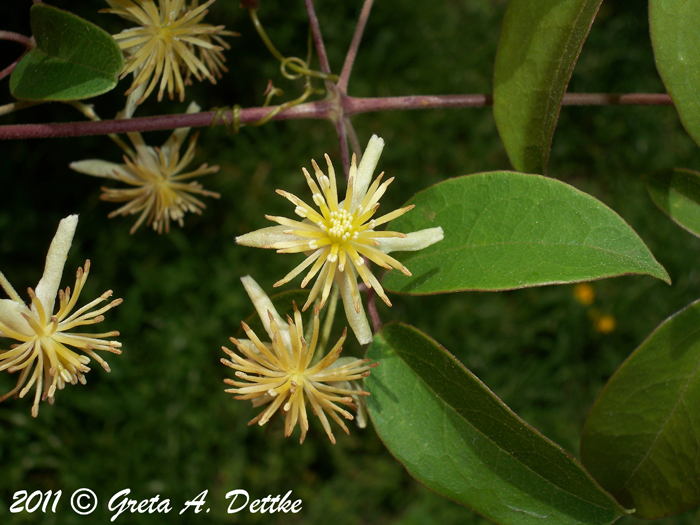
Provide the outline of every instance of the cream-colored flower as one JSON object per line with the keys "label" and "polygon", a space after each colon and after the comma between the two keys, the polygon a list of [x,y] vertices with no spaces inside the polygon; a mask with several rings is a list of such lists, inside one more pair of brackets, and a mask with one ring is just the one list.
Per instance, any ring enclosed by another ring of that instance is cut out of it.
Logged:
{"label": "cream-colored flower", "polygon": [[[20,373],[16,387],[0,398],[0,402],[19,392],[19,397],[23,398],[32,386],[36,385],[36,392],[31,414],[37,418],[39,400],[48,400],[53,405],[55,389],[63,389],[66,383],[86,383],[85,375],[90,369],[87,365],[92,357],[109,373],[110,367],[94,350],[101,350],[120,354],[120,342],[105,340],[119,335],[118,331],[102,333],[72,333],[68,331],[80,326],[96,324],[104,320],[103,313],[122,303],[122,299],[117,299],[102,307],[94,310],[97,305],[107,300],[112,294],[111,290],[72,313],[89,273],[90,261],[77,271],[74,290],[60,290],[59,285],[66,259],[78,221],[78,215],[72,215],[62,220],[48,252],[44,273],[35,290],[28,289],[31,305],[26,305],[0,271],[0,285],[11,299],[0,299],[0,336],[20,341],[8,350],[0,350],[0,370]],[[57,293],[59,301],[58,312],[52,314]],[[79,355],[68,347],[74,347],[88,355]]]}
{"label": "cream-colored flower", "polygon": [[[180,157],[179,149],[191,128],[180,128],[175,130],[161,148],[147,146],[139,132],[127,133],[135,149],[125,149],[124,164],[118,164],[106,161],[90,159],[71,163],[70,167],[79,172],[90,175],[118,180],[133,187],[129,188],[102,188],[101,199],[112,202],[126,202],[126,204],[110,213],[109,217],[142,213],[131,229],[132,235],[144,221],[159,233],[168,232],[171,220],[176,221],[182,228],[184,215],[187,211],[199,214],[207,206],[193,194],[219,198],[220,194],[206,190],[197,182],[182,182],[186,180],[217,172],[218,166],[209,166],[205,163],[195,170],[182,173],[194,158],[197,134],[190,138],[189,145],[184,155]],[[199,112],[199,106],[192,101],[187,112]]]}
{"label": "cream-colored flower", "polygon": [[[111,8],[99,11],[118,15],[141,26],[123,31],[113,36],[127,56],[121,78],[134,72],[134,80],[126,94],[132,92],[137,86],[148,83],[148,87],[139,100],[139,104],[149,96],[160,80],[158,98],[160,102],[166,87],[171,100],[175,90],[179,93],[180,101],[184,101],[184,91],[191,75],[201,81],[205,77],[213,83],[222,76],[222,71],[228,71],[224,64],[225,60],[222,51],[231,47],[220,37],[225,36],[238,36],[233,32],[224,30],[224,25],[217,26],[200,23],[207,13],[207,8],[216,0],[210,0],[199,7],[196,0],[187,5],[185,0],[159,0],[157,7],[154,0],[106,0]],[[182,78],[182,72],[186,72],[185,79]]]}
{"label": "cream-colored flower", "polygon": [[221,347],[231,360],[221,359],[222,363],[235,370],[236,379],[224,379],[225,383],[236,387],[225,391],[237,395],[235,399],[251,399],[255,407],[266,404],[270,405],[248,424],[265,425],[279,408],[285,415],[285,437],[290,436],[298,421],[301,428],[301,442],[303,442],[309,427],[306,408],[308,401],[314,414],[318,416],[331,442],[335,444],[335,438],[330,428],[326,412],[349,434],[348,429],[338,414],[350,420],[354,419],[352,414],[337,405],[342,404],[357,409],[351,396],[368,396],[368,392],[352,386],[354,381],[370,375],[369,369],[378,364],[370,364],[368,359],[344,358],[345,362],[342,366],[333,367],[341,353],[346,334],[342,336],[333,348],[317,364],[312,364],[319,338],[319,307],[314,310],[313,329],[310,342],[305,341],[300,311],[294,306],[294,320],[288,317],[286,322],[280,317],[269,298],[251,277],[247,276],[241,279],[272,343],[263,343],[245,322],[241,324],[249,339],[231,339],[243,357],[225,347]]}
{"label": "cream-colored flower", "polygon": [[391,304],[381,285],[368,268],[365,258],[387,269],[398,269],[407,275],[411,275],[406,267],[388,254],[394,251],[413,251],[422,249],[443,239],[443,230],[439,227],[406,234],[392,231],[377,231],[376,228],[409,211],[413,206],[402,208],[374,219],[380,200],[393,178],[382,183],[383,172],[369,185],[382,151],[385,141],[373,134],[358,167],[353,155],[345,201],[339,201],[334,168],[329,157],[325,155],[329,175],[324,174],[316,163],[312,161],[318,185],[311,177],[307,170],[302,168],[318,211],[294,195],[282,190],[276,191],[296,205],[295,213],[303,218],[303,222],[275,216],[265,216],[281,225],[261,229],[236,238],[236,242],[241,245],[276,249],[278,253],[305,253],[308,258],[273,286],[279,286],[289,281],[311,266],[300,286],[305,287],[314,276],[318,275],[303,311],[320,295],[321,308],[329,296],[333,280],[338,283],[349,323],[361,344],[368,344],[373,337],[362,306],[357,279],[358,275],[368,288],[372,288],[387,305]]}

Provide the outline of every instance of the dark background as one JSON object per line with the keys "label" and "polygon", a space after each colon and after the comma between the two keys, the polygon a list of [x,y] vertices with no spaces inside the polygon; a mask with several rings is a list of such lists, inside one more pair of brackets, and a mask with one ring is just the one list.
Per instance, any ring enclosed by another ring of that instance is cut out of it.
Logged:
{"label": "dark background", "polygon": [[[122,152],[106,137],[0,142],[0,268],[22,296],[40,279],[48,246],[61,217],[79,212],[80,221],[61,286],[73,285],[73,270],[90,257],[93,266],[80,305],[110,288],[125,301],[101,326],[120,330],[124,354],[108,357],[112,373],[93,366],[86,386],[70,386],[57,393],[54,407],[42,402],[38,419],[30,418],[32,391],[25,399],[0,403],[0,520],[4,523],[109,523],[106,501],[119,490],[130,487],[134,499],[169,498],[175,510],[167,515],[121,515],[121,523],[312,523],[357,524],[488,523],[469,510],[436,495],[412,479],[384,447],[373,430],[352,428],[350,437],[335,428],[338,445],[330,445],[318,421],[313,421],[305,443],[299,447],[297,433],[285,440],[280,419],[262,428],[246,424],[258,411],[222,392],[230,371],[220,364],[221,349],[253,310],[238,278],[249,273],[267,290],[296,264],[297,258],[234,245],[235,236],[270,224],[263,214],[291,214],[291,206],[273,191],[279,187],[303,196],[307,191],[300,169],[327,152],[339,164],[339,150],[332,125],[323,121],[292,121],[245,128],[235,137],[220,129],[202,128],[195,162],[221,165],[220,172],[200,180],[207,189],[221,193],[221,200],[208,199],[203,216],[187,215],[184,226],[161,236],[144,226],[129,236],[135,217],[106,218],[117,205],[99,200],[100,187],[114,184],[70,171],[69,162],[93,157],[119,162]],[[700,241],[679,228],[654,207],[639,176],[664,167],[700,168],[700,150],[684,132],[673,107],[564,107],[555,136],[548,174],[592,194],[617,211],[639,234],[672,277],[673,287],[642,275],[592,282],[596,298],[592,308],[576,301],[571,285],[497,293],[465,293],[428,297],[392,297],[394,308],[379,307],[383,320],[406,320],[429,334],[458,357],[520,416],[576,456],[585,415],[610,375],[660,322],[698,297]],[[491,93],[495,52],[506,1],[405,2],[386,0],[375,3],[348,91],[357,97],[420,94]],[[363,146],[374,132],[388,143],[378,168],[397,179],[383,199],[383,209],[392,210],[423,188],[451,176],[510,168],[489,107],[472,109],[378,113],[359,116],[353,120]],[[568,88],[573,92],[664,92],[652,56],[645,3],[611,0],[604,2]],[[286,92],[285,100],[297,97],[303,85],[284,79],[236,1],[218,0],[205,20],[241,33],[227,53],[229,72],[215,87],[206,82],[188,88],[185,103],[149,99],[135,115],[182,112],[191,99],[203,106],[260,106],[269,77]],[[304,3],[263,0],[259,15],[273,41],[285,55],[305,56],[307,31]],[[333,70],[338,73],[362,2],[318,0],[317,8]],[[298,515],[226,514],[225,492],[244,487],[254,499],[292,491],[304,503]],[[14,491],[64,490],[57,514],[9,514]],[[82,120],[73,107],[46,104],[0,118],[0,124]],[[115,34],[131,24],[113,15],[97,13],[106,2],[56,0],[51,4],[74,11]],[[1,28],[28,34],[29,0],[0,3]],[[94,515],[80,518],[69,509],[69,493],[84,486],[93,489],[102,501]],[[130,78],[93,102],[100,117],[111,118],[123,105]],[[177,516],[182,503],[208,488],[208,514]],[[591,319],[591,308],[616,318],[616,331],[599,333]],[[17,44],[0,42],[3,68],[23,49]],[[659,523],[697,524],[697,509]],[[13,388],[17,376],[0,373],[0,392]],[[168,132],[144,134],[149,145],[162,145]],[[0,103],[11,102],[7,78],[0,83]],[[356,344],[345,351],[360,355]],[[633,517],[618,523],[642,523]]]}

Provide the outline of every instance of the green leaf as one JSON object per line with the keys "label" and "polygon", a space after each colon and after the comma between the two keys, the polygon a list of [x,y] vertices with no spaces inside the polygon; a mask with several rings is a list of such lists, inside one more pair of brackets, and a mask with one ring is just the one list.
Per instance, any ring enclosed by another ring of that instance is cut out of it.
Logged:
{"label": "green leaf", "polygon": [[557,524],[610,524],[625,512],[608,493],[602,490],[575,459],[520,419],[447,351],[415,328],[399,324],[388,324],[375,338],[366,355],[380,364],[366,380],[366,389],[372,393],[367,399],[368,409],[378,434],[392,453],[414,477],[439,494],[472,508],[477,512],[502,525]]}
{"label": "green leaf", "polygon": [[695,142],[700,145],[700,55],[698,51],[700,47],[700,3],[683,0],[649,0],[649,14],[652,43],[657,68],[668,92],[674,102],[682,123]]}
{"label": "green leaf", "polygon": [[122,53],[114,39],[99,27],[71,13],[43,4],[34,4],[30,11],[30,23],[37,47],[24,56],[13,71],[10,81],[10,89],[13,96],[19,99],[30,100],[59,101],[84,99],[107,92],[116,86],[123,63]]}
{"label": "green leaf", "polygon": [[650,194],[655,204],[679,225],[696,236],[700,236],[700,173],[690,170],[679,168],[675,168],[649,174],[644,177]]}
{"label": "green leaf", "polygon": [[582,460],[593,476],[624,505],[636,508],[636,514],[642,518],[653,519],[682,512],[700,503],[700,371],[700,301],[696,301],[662,323],[622,365],[609,381],[590,412],[584,428],[581,445]]}
{"label": "green leaf", "polygon": [[498,45],[494,71],[494,115],[499,132],[512,164],[518,171],[545,174],[550,148],[564,94],[576,62],[602,0],[509,0]]}
{"label": "green leaf", "polygon": [[397,256],[413,274],[410,278],[397,271],[388,272],[382,283],[386,289],[396,292],[415,294],[440,293],[467,290],[495,291],[550,284],[577,282],[627,274],[648,274],[670,283],[668,275],[631,227],[613,211],[596,199],[562,182],[541,176],[509,172],[490,172],[450,179],[424,190],[408,202],[417,208],[390,223],[386,229],[407,232],[438,226],[444,229],[444,239],[426,249]]}

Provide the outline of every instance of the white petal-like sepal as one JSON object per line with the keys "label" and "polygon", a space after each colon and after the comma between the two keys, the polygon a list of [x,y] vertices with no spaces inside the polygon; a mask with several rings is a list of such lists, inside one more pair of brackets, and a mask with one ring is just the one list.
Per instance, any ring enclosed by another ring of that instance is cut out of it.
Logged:
{"label": "white petal-like sepal", "polygon": [[276,310],[272,302],[265,292],[251,276],[243,276],[241,280],[262,322],[265,329],[272,341],[273,335],[268,312],[271,312],[279,330],[286,348],[291,348],[291,339],[287,322],[283,320]]}
{"label": "white petal-like sepal", "polygon": [[408,233],[405,238],[394,237],[380,239],[380,245],[376,248],[386,254],[396,251],[417,251],[425,248],[440,241],[444,238],[444,233],[441,227],[436,227],[422,230],[415,232]]}
{"label": "white petal-like sepal", "polygon": [[[22,313],[30,313],[26,305],[9,299],[0,299],[0,322],[9,328],[22,334],[30,336],[35,334],[23,316]],[[7,335],[2,332],[0,327],[0,335]]]}
{"label": "white petal-like sepal", "polygon": [[353,331],[359,343],[363,345],[370,343],[373,339],[372,332],[363,307],[361,299],[359,302],[359,313],[354,309],[353,288],[357,288],[356,276],[353,275],[351,269],[347,268],[336,281],[338,283],[341,296],[348,323]]}
{"label": "white petal-like sepal", "polygon": [[131,119],[133,115],[138,104],[139,99],[141,98],[145,91],[147,84],[143,83],[136,87],[127,97],[126,104],[124,110],[117,115],[117,118]]}
{"label": "white petal-like sepal", "polygon": [[268,248],[278,242],[285,242],[301,239],[295,235],[288,234],[283,232],[291,230],[289,226],[278,225],[261,229],[236,237],[236,243],[245,246],[261,248]]}
{"label": "white petal-like sepal", "polygon": [[249,339],[242,338],[238,338],[240,339],[237,339],[239,343],[247,348],[251,353],[256,354],[260,354],[260,350],[257,347],[254,342]]}
{"label": "white petal-like sepal", "polygon": [[117,173],[133,178],[123,169],[123,165],[97,159],[87,159],[89,160],[76,161],[69,164],[70,168],[78,172],[88,175],[118,180]]}
{"label": "white petal-like sepal", "polygon": [[48,316],[52,315],[54,303],[59,287],[64,267],[78,222],[78,215],[70,215],[60,221],[58,229],[52,241],[47,255],[45,268],[43,275],[36,288],[35,292],[45,311]]}
{"label": "white petal-like sepal", "polygon": [[357,170],[357,178],[354,185],[354,191],[352,205],[351,209],[355,209],[365,196],[372,180],[372,177],[382,153],[384,145],[384,140],[376,135],[372,135],[363,155]]}

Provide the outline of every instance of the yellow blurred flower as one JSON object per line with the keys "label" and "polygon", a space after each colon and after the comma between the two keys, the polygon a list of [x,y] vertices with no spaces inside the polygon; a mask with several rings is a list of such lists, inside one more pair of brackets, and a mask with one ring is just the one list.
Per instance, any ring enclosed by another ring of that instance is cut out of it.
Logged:
{"label": "yellow blurred flower", "polygon": [[422,249],[441,240],[443,236],[442,227],[432,228],[406,234],[393,231],[377,231],[376,228],[409,211],[413,206],[402,208],[373,219],[379,207],[379,201],[394,178],[381,183],[383,172],[369,185],[385,142],[375,135],[370,139],[359,166],[353,154],[345,200],[339,201],[335,172],[330,159],[326,154],[328,175],[324,174],[316,163],[312,161],[318,185],[311,177],[307,170],[303,168],[317,210],[294,195],[282,190],[276,192],[296,205],[295,212],[303,221],[274,216],[265,217],[281,225],[261,229],[236,238],[236,243],[247,246],[276,249],[278,253],[304,253],[307,258],[273,286],[279,286],[288,282],[307,268],[311,267],[301,284],[303,288],[318,274],[316,281],[303,308],[305,311],[320,295],[320,307],[326,302],[334,281],[338,283],[349,323],[360,343],[365,345],[372,340],[372,334],[361,303],[357,281],[358,275],[368,288],[372,288],[387,305],[392,306],[380,283],[368,268],[364,258],[386,269],[397,269],[407,275],[411,275],[406,266],[387,254],[396,251],[413,251]]}
{"label": "yellow blurred flower", "polygon": [[305,340],[300,311],[294,305],[294,320],[288,317],[286,322],[282,320],[266,294],[251,277],[245,276],[242,281],[257,310],[271,343],[263,343],[245,322],[241,324],[249,339],[231,339],[243,357],[225,347],[221,347],[231,360],[221,359],[223,364],[235,370],[236,379],[224,379],[225,383],[235,387],[225,391],[237,395],[234,399],[252,400],[254,406],[270,405],[249,423],[263,425],[280,409],[285,415],[285,437],[289,437],[298,422],[301,428],[301,444],[304,440],[309,427],[306,407],[308,401],[313,412],[320,420],[331,442],[336,444],[326,413],[338,423],[345,432],[350,432],[338,414],[349,420],[354,419],[353,415],[339,406],[341,404],[357,409],[351,396],[366,396],[370,394],[360,388],[354,388],[351,382],[370,375],[369,369],[378,364],[369,364],[370,360],[347,358],[341,366],[334,366],[342,350],[345,333],[331,350],[317,364],[312,364],[319,338],[319,307],[314,309],[313,328],[310,343]]}
{"label": "yellow blurred flower", "polygon": [[593,288],[590,284],[586,283],[583,283],[575,285],[574,290],[574,296],[579,302],[585,306],[590,306],[594,302],[595,296],[595,292]]}
{"label": "yellow blurred flower", "polygon": [[[216,84],[215,76],[221,79],[222,71],[227,71],[222,51],[231,47],[220,37],[238,35],[233,32],[224,30],[224,25],[217,26],[200,23],[207,13],[207,8],[216,0],[210,0],[199,7],[196,0],[187,6],[185,0],[159,0],[157,7],[154,0],[106,0],[110,8],[99,11],[118,15],[141,26],[123,31],[113,36],[127,56],[121,78],[134,72],[134,79],[127,95],[142,84],[148,83],[148,88],[138,101],[139,105],[149,96],[160,80],[158,98],[160,102],[166,87],[171,100],[175,90],[179,93],[180,101],[184,100],[185,87],[192,75],[200,81],[206,78]],[[182,72],[186,75],[183,81]]]}
{"label": "yellow blurred flower", "polygon": [[617,324],[615,317],[608,314],[603,314],[598,308],[594,308],[589,311],[589,316],[593,323],[593,326],[595,330],[603,334],[609,334],[616,330]]}
{"label": "yellow blurred flower", "polygon": [[[20,372],[16,387],[0,398],[0,402],[19,392],[19,398],[24,397],[31,387],[37,385],[31,416],[37,417],[39,401],[48,399],[52,405],[56,389],[63,389],[66,384],[86,383],[85,375],[90,369],[87,365],[92,357],[109,373],[110,367],[94,350],[108,351],[117,354],[121,353],[119,342],[105,340],[120,335],[117,331],[102,333],[72,333],[68,331],[80,326],[96,324],[104,320],[103,313],[122,303],[122,299],[117,299],[98,309],[94,310],[97,305],[107,300],[112,294],[111,289],[71,314],[89,274],[90,260],[86,261],[84,268],[79,268],[76,275],[76,282],[73,292],[67,287],[65,291],[58,288],[66,259],[78,221],[76,214],[62,220],[48,252],[44,273],[35,290],[29,288],[30,306],[26,305],[0,271],[0,285],[11,299],[0,299],[0,336],[20,341],[8,350],[0,350],[0,370],[7,370],[11,373]],[[52,315],[57,293],[59,301],[58,311]],[[87,355],[76,354],[69,346],[75,347]]]}
{"label": "yellow blurred flower", "polygon": [[[190,139],[188,148],[181,158],[179,150],[190,129],[182,128],[175,130],[161,148],[147,146],[139,132],[127,133],[135,149],[125,149],[124,164],[92,159],[74,162],[69,165],[72,169],[85,174],[118,180],[133,187],[129,188],[102,188],[103,192],[100,199],[112,202],[126,202],[126,204],[110,213],[109,217],[142,213],[130,231],[132,235],[144,221],[160,234],[163,230],[169,233],[170,221],[177,221],[180,226],[184,225],[183,219],[186,212],[200,213],[207,206],[193,194],[218,198],[220,194],[203,189],[200,183],[183,181],[219,171],[219,166],[209,166],[205,163],[195,170],[182,173],[194,158],[197,133]],[[193,101],[187,112],[197,112],[200,108]]]}

